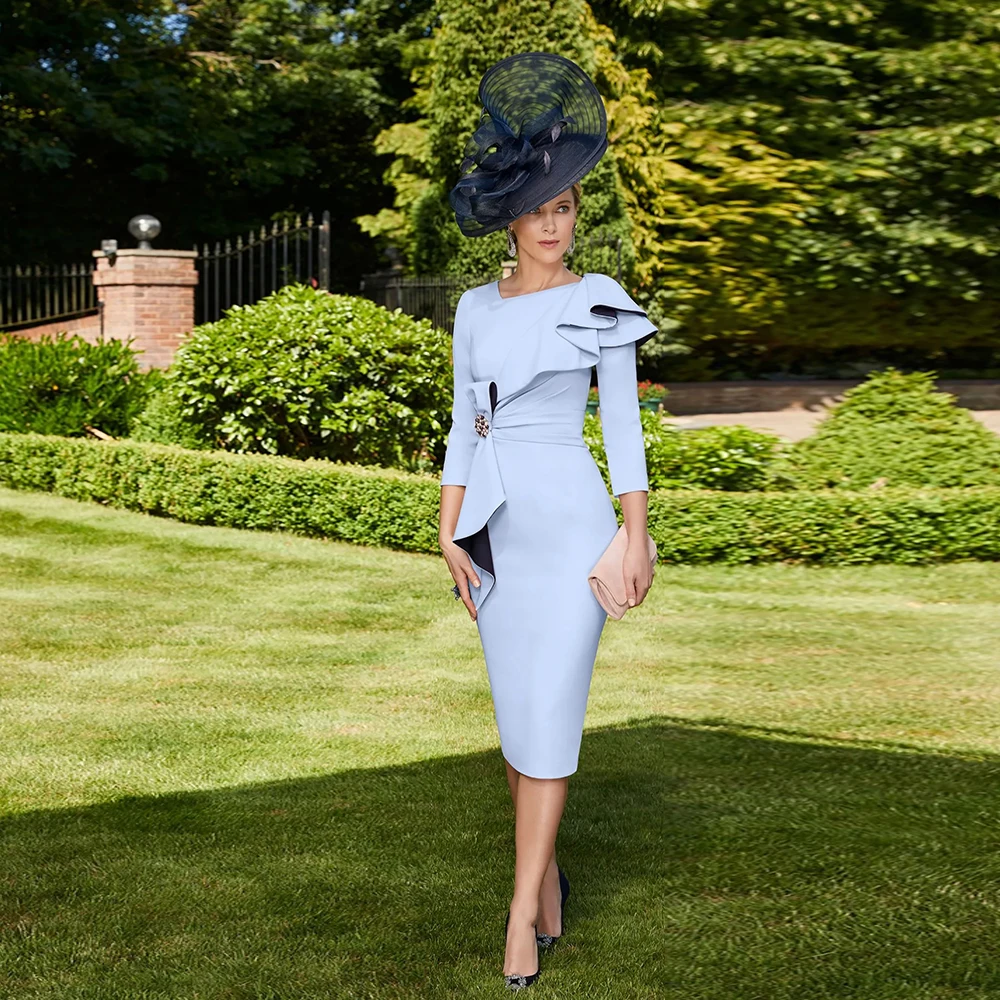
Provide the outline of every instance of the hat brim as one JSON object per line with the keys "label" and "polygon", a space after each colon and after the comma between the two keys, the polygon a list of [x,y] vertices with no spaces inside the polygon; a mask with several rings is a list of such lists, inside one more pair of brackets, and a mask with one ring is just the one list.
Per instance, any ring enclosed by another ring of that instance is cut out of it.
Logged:
{"label": "hat brim", "polygon": [[[607,120],[602,98],[587,74],[575,63],[558,54],[530,52],[507,57],[492,66],[483,77],[478,92],[483,105],[483,124],[470,141],[466,155],[478,164],[463,175],[448,195],[460,232],[469,237],[486,236],[569,189],[596,165],[607,149]],[[492,159],[501,166],[491,170],[487,151],[502,145],[505,153]],[[551,131],[552,122],[561,118],[561,128]]]}
{"label": "hat brim", "polygon": [[454,188],[448,199],[455,212],[456,221],[463,234],[470,237],[484,236],[504,228],[509,222],[536,209],[570,188],[585,176],[599,162],[607,148],[606,136],[598,141],[567,139],[563,147],[557,151],[553,150],[548,174],[540,167],[530,170],[517,192],[516,199],[507,193],[498,199],[497,218],[485,218],[481,213],[488,208],[489,193],[482,194],[478,203],[459,195]]}

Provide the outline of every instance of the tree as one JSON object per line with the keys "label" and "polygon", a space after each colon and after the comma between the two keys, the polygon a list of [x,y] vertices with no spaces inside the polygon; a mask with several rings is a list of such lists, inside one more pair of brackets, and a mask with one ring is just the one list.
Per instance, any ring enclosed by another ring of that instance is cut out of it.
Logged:
{"label": "tree", "polygon": [[946,0],[916,0],[905,5],[832,0],[822,7],[769,0],[753,4],[701,0],[684,4],[645,0],[594,0],[595,16],[614,33],[619,58],[633,78],[625,93],[637,110],[622,173],[635,225],[641,278],[653,301],[683,324],[679,335],[717,366],[793,365],[866,355],[921,363],[946,356],[973,366],[994,357],[1000,338],[996,317],[1000,286],[995,260],[1000,250],[1000,120],[995,116],[1000,60],[993,7],[978,1],[959,7]]}
{"label": "tree", "polygon": [[124,223],[137,211],[152,211],[164,223],[159,245],[184,247],[245,231],[288,211],[332,209],[335,274],[353,291],[359,272],[376,264],[376,250],[351,220],[360,205],[376,205],[386,198],[372,143],[376,133],[392,121],[398,101],[406,98],[410,85],[398,66],[408,39],[426,34],[430,0],[400,5],[381,0],[362,0],[348,9],[328,4],[290,4],[285,0],[202,0],[185,4],[156,0],[47,0],[43,4],[16,0],[4,22],[4,48],[0,56],[0,169],[5,180],[4,231],[0,263],[80,259],[108,235],[129,243]]}
{"label": "tree", "polygon": [[[411,117],[382,131],[376,139],[376,150],[391,156],[384,178],[396,191],[393,208],[357,218],[365,232],[403,248],[410,273],[447,273],[477,276],[496,271],[506,252],[503,231],[473,240],[461,235],[446,197],[458,177],[465,142],[477,126],[480,110],[476,88],[484,72],[499,59],[520,51],[552,51],[569,57],[594,77],[597,71],[597,49],[593,33],[595,24],[585,0],[524,0],[497,5],[479,0],[437,0],[437,23],[431,36],[414,44],[406,53],[415,93],[403,108]],[[582,181],[583,195],[579,225],[581,233],[598,228],[623,239],[626,266],[633,259],[631,226],[615,157],[607,157]]]}

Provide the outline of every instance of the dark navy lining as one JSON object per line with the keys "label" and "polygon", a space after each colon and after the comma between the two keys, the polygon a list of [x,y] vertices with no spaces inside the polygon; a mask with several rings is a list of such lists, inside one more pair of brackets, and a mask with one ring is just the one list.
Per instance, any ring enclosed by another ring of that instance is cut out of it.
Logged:
{"label": "dark navy lining", "polygon": [[[478,565],[495,577],[495,573],[487,525],[484,524],[481,528],[471,535],[456,541],[459,546],[463,548]],[[490,381],[489,390],[492,416],[497,404],[497,387],[496,382]]]}

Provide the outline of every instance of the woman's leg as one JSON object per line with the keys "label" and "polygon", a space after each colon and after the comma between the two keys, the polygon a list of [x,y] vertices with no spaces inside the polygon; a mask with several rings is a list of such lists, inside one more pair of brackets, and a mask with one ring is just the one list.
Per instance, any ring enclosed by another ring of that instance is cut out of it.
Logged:
{"label": "woman's leg", "polygon": [[[556,936],[562,935],[561,916],[561,904],[562,894],[559,880],[555,849],[554,848],[542,882],[539,898],[537,928],[540,932]],[[518,779],[521,774],[504,759],[510,791],[516,814]]]}
{"label": "woman's leg", "polygon": [[544,877],[554,854],[555,841],[566,799],[568,778],[540,779],[521,774],[517,780],[515,807],[515,834],[516,856],[514,893],[510,908],[510,917],[503,974],[530,974],[536,970],[535,925],[539,915],[539,898]]}

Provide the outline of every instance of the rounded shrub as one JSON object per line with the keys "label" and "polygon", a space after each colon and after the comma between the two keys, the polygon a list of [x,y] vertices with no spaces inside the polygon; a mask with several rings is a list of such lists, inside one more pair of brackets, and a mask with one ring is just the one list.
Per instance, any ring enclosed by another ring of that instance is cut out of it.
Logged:
{"label": "rounded shrub", "polygon": [[427,471],[440,462],[451,415],[451,337],[427,320],[413,318],[398,310],[390,311],[362,297],[334,295],[303,285],[288,285],[253,305],[232,307],[221,320],[197,327],[178,351],[167,375],[166,398],[160,403],[169,419],[180,418],[183,427],[211,446],[237,452],[253,452]]}
{"label": "rounded shrub", "polygon": [[149,443],[175,444],[188,449],[197,450],[212,448],[212,442],[204,428],[188,416],[175,388],[161,369],[152,369],[149,373],[149,397],[145,408],[133,422],[129,436],[132,440]]}
{"label": "rounded shrub", "polygon": [[[646,456],[647,474],[650,489],[704,488],[725,491],[756,491],[771,487],[771,471],[781,447],[781,440],[778,436],[739,425],[683,430],[663,422],[659,414],[648,410],[640,410]],[[589,414],[585,416],[584,437],[609,487],[610,481],[599,416]]]}
{"label": "rounded shrub", "polygon": [[1000,484],[1000,438],[979,422],[969,411],[958,406],[954,395],[934,389],[932,372],[903,373],[893,367],[871,375],[865,382],[846,391],[842,402],[833,407],[811,436],[793,444],[786,453],[787,471],[799,488],[810,489],[829,487],[852,489],[897,485],[959,487]]}
{"label": "rounded shrub", "polygon": [[139,369],[136,353],[130,347],[131,342],[112,339],[89,342],[79,335],[60,332],[54,336],[46,334],[35,341],[8,332],[0,334],[0,431],[71,436],[87,435],[93,429],[115,437],[127,435],[132,423],[147,403],[148,379]]}

